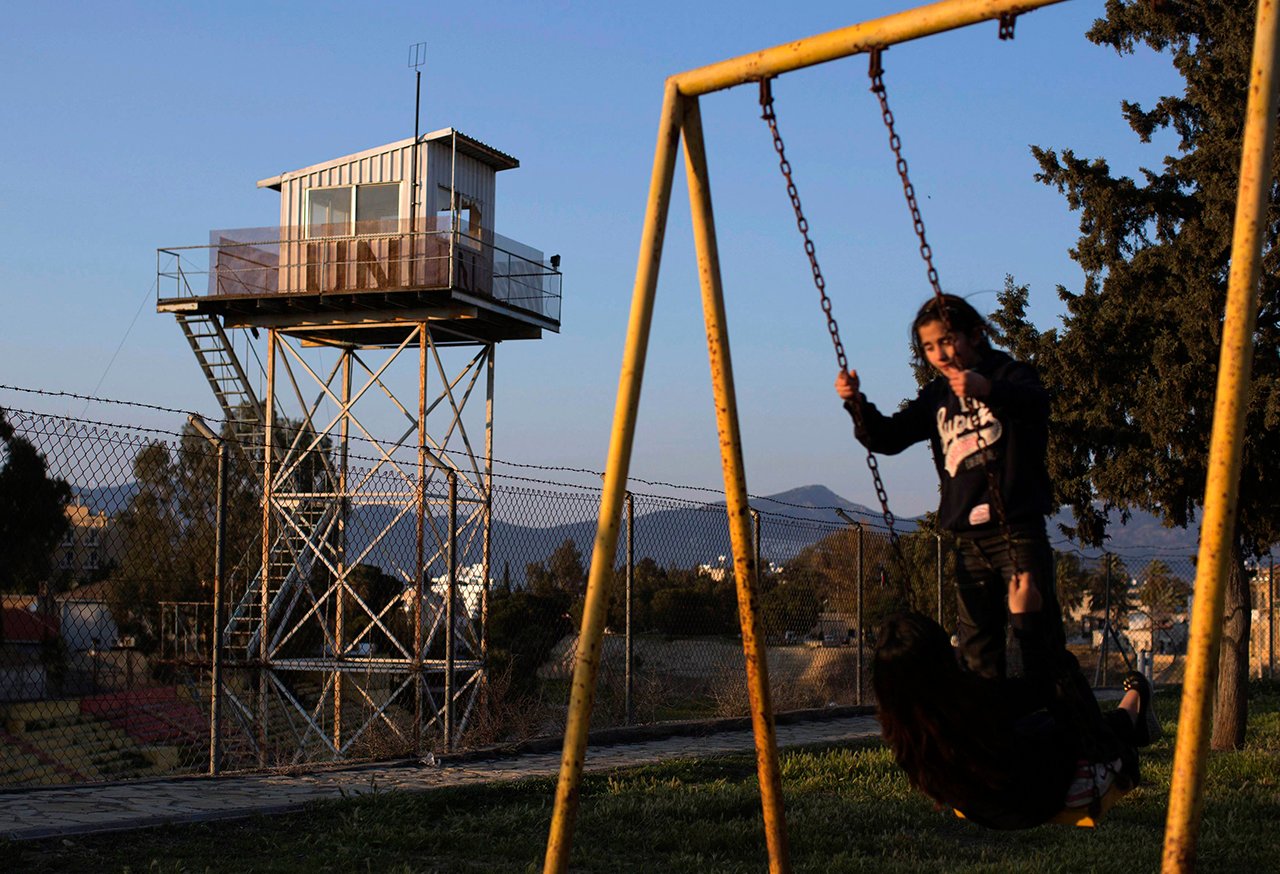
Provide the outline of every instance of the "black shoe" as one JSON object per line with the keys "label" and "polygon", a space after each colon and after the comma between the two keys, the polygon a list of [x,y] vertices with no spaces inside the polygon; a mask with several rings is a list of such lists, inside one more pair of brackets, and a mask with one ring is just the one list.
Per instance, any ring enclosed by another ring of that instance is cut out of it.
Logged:
{"label": "black shoe", "polygon": [[1162,728],[1153,708],[1151,687],[1145,676],[1137,672],[1130,672],[1124,678],[1123,689],[1127,691],[1137,691],[1139,695],[1139,709],[1135,725],[1135,734],[1137,746],[1143,747],[1147,746],[1162,735]]}

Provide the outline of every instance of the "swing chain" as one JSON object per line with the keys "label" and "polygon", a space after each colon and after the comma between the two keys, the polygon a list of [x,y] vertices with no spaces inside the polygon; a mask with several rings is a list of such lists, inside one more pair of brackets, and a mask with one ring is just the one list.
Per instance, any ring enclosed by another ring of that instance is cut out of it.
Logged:
{"label": "swing chain", "polygon": [[[953,334],[948,311],[937,271],[933,263],[931,247],[927,241],[925,228],[914,187],[909,178],[907,162],[903,156],[901,139],[895,128],[895,120],[887,99],[887,90],[883,80],[882,48],[877,47],[870,50],[869,75],[872,81],[871,90],[877,96],[885,125],[889,133],[889,140],[919,243],[919,250],[927,268],[927,277],[935,296],[937,310],[947,335]],[[974,429],[976,456],[984,461],[989,496],[1016,576],[1020,575],[1021,568],[1014,548],[1012,534],[1007,521],[1002,492],[988,456],[988,445],[980,423]],[[977,401],[967,397],[960,400],[962,409],[977,419]],[[1012,17],[1008,23],[1008,37],[1005,36],[1005,20],[1001,18],[1001,38],[1012,38]]]}
{"label": "swing chain", "polygon": [[[803,211],[797,187],[792,176],[792,167],[786,156],[784,144],[778,128],[771,89],[771,78],[760,80],[760,104],[762,108],[762,119],[766,121],[771,133],[774,148],[779,157],[779,167],[786,183],[786,190],[796,216],[796,224],[804,242],[804,250],[809,260],[815,286],[820,296],[820,304],[825,317],[841,373],[848,372],[848,362],[832,310],[832,303],[826,292],[825,280],[816,255],[816,248],[809,234],[809,225]],[[896,519],[889,505],[889,500],[874,453],[867,451],[867,463],[888,533],[891,546],[904,572],[907,567],[896,528]],[[857,429],[863,431],[863,410],[860,397],[850,405]],[[910,604],[910,590],[903,581],[903,593]]]}
{"label": "swing chain", "polygon": [[760,81],[760,101],[762,108],[762,119],[766,121],[771,132],[774,147],[779,157],[779,167],[786,183],[786,190],[796,216],[797,227],[803,239],[805,252],[809,260],[815,286],[820,294],[820,303],[833,344],[838,363],[843,373],[848,367],[845,351],[839,335],[838,326],[832,312],[832,303],[826,292],[825,280],[817,258],[815,245],[809,235],[809,224],[804,214],[797,188],[792,177],[792,167],[786,156],[784,144],[778,129],[771,90],[771,79],[766,78]]}
{"label": "swing chain", "polygon": [[[911,215],[914,230],[919,240],[919,252],[927,267],[927,277],[931,287],[941,306],[942,293],[938,273],[933,263],[931,245],[927,242],[925,227],[914,187],[909,178],[907,162],[902,153],[902,142],[895,128],[895,119],[887,100],[887,91],[883,81],[882,48],[871,48],[869,74],[872,81],[871,90],[878,98],[884,123],[889,133],[889,143],[895,157],[896,166]],[[945,308],[941,309],[943,320],[949,332],[949,323]]]}

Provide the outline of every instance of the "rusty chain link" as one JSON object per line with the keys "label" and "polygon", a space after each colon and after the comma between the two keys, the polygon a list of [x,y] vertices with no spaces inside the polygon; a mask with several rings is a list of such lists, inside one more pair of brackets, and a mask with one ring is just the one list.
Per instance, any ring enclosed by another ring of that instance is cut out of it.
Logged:
{"label": "rusty chain link", "polygon": [[[763,79],[760,83],[760,100],[762,115],[770,130],[774,148],[779,157],[779,165],[796,218],[797,227],[803,239],[805,253],[809,260],[815,286],[820,296],[820,303],[833,344],[841,374],[848,372],[848,362],[832,310],[832,303],[826,292],[826,283],[816,255],[816,248],[809,234],[809,225],[803,211],[797,187],[793,179],[791,165],[786,156],[784,144],[778,128],[771,90],[771,79]],[[889,506],[889,501],[875,454],[868,450],[867,462],[894,554],[904,571],[909,567],[902,552],[894,514]],[[856,395],[851,406],[856,428],[863,431],[863,410],[860,395]],[[904,578],[902,585],[902,593],[907,603],[915,606]]]}
{"label": "rusty chain link", "polygon": [[[905,198],[910,211],[914,230],[919,240],[919,252],[926,266],[928,280],[935,297],[936,307],[947,336],[953,335],[949,312],[932,257],[932,250],[927,240],[925,227],[913,184],[910,180],[907,162],[902,153],[902,143],[895,127],[895,120],[887,99],[887,90],[883,81],[882,48],[875,48],[870,51],[869,74],[872,82],[871,89],[879,101],[883,120],[889,134],[889,143],[896,160],[896,168],[902,183]],[[1011,530],[1008,524],[1002,493],[988,454],[988,448],[979,419],[977,401],[971,398],[960,398],[962,410],[973,416],[975,441],[979,457],[983,459],[991,505],[995,512],[1016,577],[1022,572],[1014,548]],[[1008,36],[1005,36],[1005,21],[1001,20],[1001,39],[1012,38],[1012,19],[1008,25]]]}
{"label": "rusty chain link", "polygon": [[848,369],[846,354],[839,333],[837,323],[832,313],[832,303],[825,290],[826,284],[817,258],[815,245],[809,235],[809,224],[804,214],[797,188],[792,177],[792,167],[786,156],[784,144],[778,129],[771,91],[771,79],[763,79],[760,83],[762,118],[768,124],[772,137],[774,149],[778,153],[780,170],[786,183],[786,190],[796,216],[797,227],[803,238],[804,250],[809,260],[815,286],[820,296],[820,303],[833,344],[838,363],[843,373]]}
{"label": "rusty chain link", "polygon": [[999,23],[998,36],[1000,40],[1012,40],[1015,36],[1015,28],[1018,12],[1006,11],[999,14]]}
{"label": "rusty chain link", "polygon": [[886,89],[883,80],[882,49],[876,48],[871,51],[869,74],[872,81],[871,91],[876,94],[879,102],[883,121],[889,133],[889,145],[895,157],[896,165],[912,220],[913,228],[919,240],[919,252],[926,266],[928,281],[938,302],[941,317],[947,333],[951,333],[949,314],[943,305],[944,299],[937,271],[933,263],[931,247],[927,241],[925,227],[914,189],[909,177],[907,161],[902,154],[902,142],[896,131],[894,115],[888,104]]}

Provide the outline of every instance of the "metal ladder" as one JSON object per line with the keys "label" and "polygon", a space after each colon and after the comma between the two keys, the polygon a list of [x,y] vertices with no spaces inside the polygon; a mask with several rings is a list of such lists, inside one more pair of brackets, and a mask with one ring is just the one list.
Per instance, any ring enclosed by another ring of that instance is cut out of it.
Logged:
{"label": "metal ladder", "polygon": [[[260,476],[264,473],[261,449],[264,433],[265,413],[227,334],[217,318],[208,314],[175,313],[176,319],[219,403],[237,450]],[[224,639],[228,652],[250,660],[256,659],[259,651],[258,641],[263,624],[261,601],[262,573],[262,569],[246,584],[225,628]],[[268,593],[269,619],[279,608],[277,604],[281,591],[288,590],[299,575],[297,564],[301,563],[310,568],[304,539],[294,530],[277,533],[270,554],[270,578],[272,591]],[[310,521],[303,518],[299,522],[308,530]],[[281,457],[281,447],[274,447],[277,460]]]}
{"label": "metal ladder", "polygon": [[[225,418],[231,425],[236,444],[252,459],[252,453],[247,450],[261,431],[265,420],[263,409],[225,331],[215,316],[204,314],[175,313],[176,318],[194,353],[222,409]],[[258,460],[254,467],[260,467],[262,461]]]}
{"label": "metal ladder", "polygon": [[[263,580],[262,569],[247,583],[230,617],[223,636],[228,653],[253,661],[260,653],[260,635],[274,624],[301,593],[304,580],[315,564],[318,545],[308,545],[323,536],[330,509],[324,504],[309,501],[294,510],[293,517],[301,532],[289,526],[279,526],[269,553],[268,615],[263,617],[261,595]],[[234,444],[260,476],[264,471],[261,450],[265,429],[265,412],[224,329],[216,317],[208,314],[176,313],[176,318],[230,425]],[[277,444],[273,449],[274,460],[280,463],[288,451]]]}

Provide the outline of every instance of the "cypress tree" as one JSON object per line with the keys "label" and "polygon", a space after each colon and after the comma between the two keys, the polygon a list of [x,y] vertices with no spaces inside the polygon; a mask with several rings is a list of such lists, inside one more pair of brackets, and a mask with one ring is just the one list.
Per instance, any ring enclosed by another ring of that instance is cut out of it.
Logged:
{"label": "cypress tree", "polygon": [[[1051,467],[1060,500],[1074,509],[1076,536],[1084,543],[1102,543],[1107,510],[1139,508],[1157,514],[1171,527],[1191,524],[1203,500],[1229,265],[1255,8],[1241,0],[1111,0],[1086,35],[1090,41],[1128,56],[1145,47],[1168,57],[1182,81],[1183,92],[1161,97],[1150,107],[1123,100],[1121,114],[1142,143],[1167,130],[1176,137],[1176,147],[1156,169],[1142,168],[1139,180],[1115,173],[1104,157],[1083,158],[1068,148],[1031,147],[1040,167],[1038,180],[1057,189],[1080,216],[1080,236],[1070,253],[1086,275],[1080,292],[1057,289],[1068,310],[1060,331],[1011,331],[1015,353],[1034,357],[1055,398]],[[1212,742],[1214,749],[1238,748],[1244,741],[1250,616],[1244,557],[1265,552],[1277,538],[1280,504],[1280,277],[1277,272],[1280,195],[1273,183],[1263,234],[1263,265],[1243,463]],[[1009,284],[998,325],[1020,327],[1025,291]]]}

